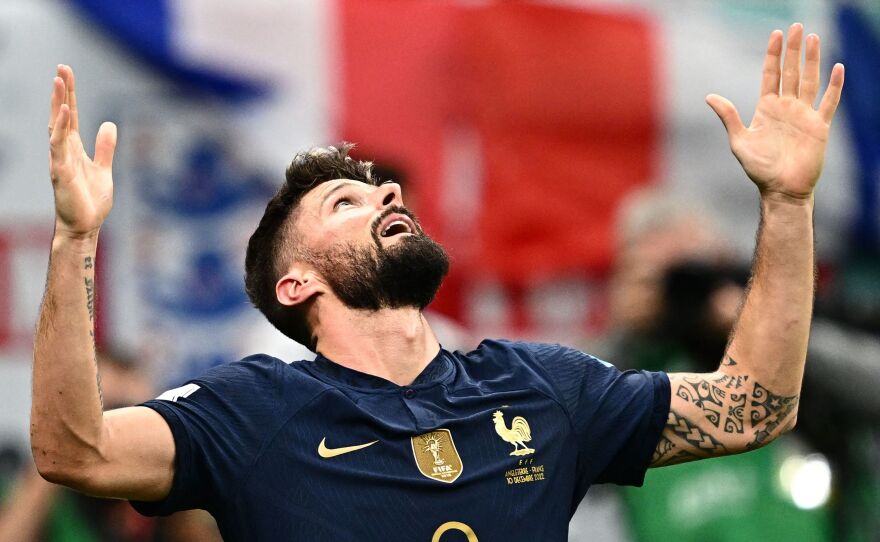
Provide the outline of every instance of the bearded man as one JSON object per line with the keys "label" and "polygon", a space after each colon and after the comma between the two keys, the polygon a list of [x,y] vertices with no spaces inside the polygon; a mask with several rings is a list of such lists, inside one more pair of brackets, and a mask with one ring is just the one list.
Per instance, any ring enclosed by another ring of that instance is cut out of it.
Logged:
{"label": "bearded man", "polygon": [[731,102],[712,94],[706,99],[727,128],[732,150],[760,192],[762,214],[752,278],[735,329],[717,372],[700,374],[623,371],[584,353],[556,345],[487,340],[470,353],[443,351],[422,314],[446,274],[448,258],[406,209],[399,186],[372,177],[370,164],[350,159],[347,145],[297,154],[249,244],[245,284],[255,305],[283,332],[320,353],[315,361],[288,363],[261,354],[228,364],[140,406],[103,412],[98,374],[93,363],[94,267],[98,232],[112,203],[111,163],[116,139],[115,126],[106,122],[98,132],[94,161],[85,155],[79,136],[73,72],[63,65],[54,81],[50,127],[50,171],[55,195],[56,229],[34,351],[32,446],[36,466],[45,478],[91,494],[128,499],[145,514],[203,507],[214,515],[226,540],[448,541],[452,540],[565,541],[570,516],[592,483],[641,484],[646,468],[746,451],[766,444],[794,426],[808,339],[814,282],[813,193],[821,171],[828,134],[843,86],[843,66],[836,65],[818,109],[812,107],[819,90],[819,38],[809,34],[801,67],[802,26],[791,25],[783,58],[783,32],[771,33],[764,65],[761,97],[749,128],[744,126]]}

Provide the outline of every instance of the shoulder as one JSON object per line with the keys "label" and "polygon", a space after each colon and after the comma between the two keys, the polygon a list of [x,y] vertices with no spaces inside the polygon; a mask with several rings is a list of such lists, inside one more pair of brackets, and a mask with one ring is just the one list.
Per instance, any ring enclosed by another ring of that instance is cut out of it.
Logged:
{"label": "shoulder", "polygon": [[574,411],[585,396],[599,397],[625,374],[613,365],[578,349],[558,344],[503,340],[485,340],[472,352],[465,355],[468,363],[467,372],[476,379],[497,379],[500,373],[521,387],[525,386],[542,391]]}
{"label": "shoulder", "polygon": [[239,390],[245,392],[258,388],[263,391],[277,389],[282,378],[281,370],[284,364],[276,358],[261,354],[246,357],[240,360],[221,364],[214,367],[190,381],[182,387],[167,391],[158,397],[158,399],[170,399],[174,396],[186,396],[182,394],[193,394],[197,389],[208,388],[216,390],[231,391]]}
{"label": "shoulder", "polygon": [[191,380],[182,386],[166,391],[155,399],[161,402],[185,403],[194,401],[208,405],[212,403],[246,405],[258,409],[271,408],[275,411],[282,406],[286,410],[300,406],[307,402],[326,389],[325,385],[297,366],[301,362],[287,363],[277,358],[263,354],[257,354],[213,367],[198,377]]}
{"label": "shoulder", "polygon": [[506,365],[513,363],[518,363],[531,366],[549,366],[574,365],[582,368],[594,365],[604,368],[612,368],[612,365],[593,356],[573,348],[557,344],[499,339],[486,339],[473,351],[465,355],[469,360],[479,363],[502,363]]}
{"label": "shoulder", "polygon": [[542,388],[546,391],[556,391],[561,380],[569,384],[582,382],[590,372],[617,371],[611,365],[595,357],[572,348],[556,344],[498,339],[486,339],[474,350],[467,353],[457,353],[469,376],[474,379],[495,381],[500,378],[517,382],[521,385]]}

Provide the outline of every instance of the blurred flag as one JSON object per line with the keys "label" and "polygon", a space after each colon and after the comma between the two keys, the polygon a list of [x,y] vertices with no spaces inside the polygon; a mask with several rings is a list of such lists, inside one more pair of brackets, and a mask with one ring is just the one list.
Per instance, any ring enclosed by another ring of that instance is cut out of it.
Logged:
{"label": "blurred flag", "polygon": [[[361,144],[364,155],[407,167],[421,204],[418,210],[429,230],[451,247],[454,260],[452,286],[483,287],[508,326],[530,328],[544,318],[527,306],[535,291],[565,280],[570,302],[584,306],[566,313],[588,321],[603,308],[589,288],[571,288],[572,279],[586,283],[608,272],[614,257],[616,217],[620,202],[636,188],[657,183],[710,209],[735,250],[745,259],[751,253],[758,213],[755,192],[728,149],[726,134],[703,98],[712,91],[732,99],[747,122],[758,96],[762,61],[769,33],[798,19],[823,37],[825,59],[834,58],[833,12],[816,2],[777,4],[693,1],[670,4],[635,2],[459,2],[387,0],[338,0],[341,77],[339,135]],[[828,152],[825,176],[841,184],[820,186],[821,207],[817,212],[821,249],[834,248],[834,234],[848,214],[846,146],[836,134]],[[447,314],[469,320],[458,299],[474,293],[445,289],[435,305]]]}
{"label": "blurred flag", "polygon": [[847,69],[847,77],[842,104],[847,112],[853,140],[853,149],[858,160],[859,170],[856,174],[859,198],[853,219],[853,240],[858,248],[880,254],[880,104],[877,99],[880,94],[880,11],[875,11],[873,16],[866,7],[860,8],[857,3],[843,3],[839,8],[838,18],[840,33],[842,59]]}
{"label": "blurred flag", "polygon": [[[248,77],[223,66],[189,54],[184,37],[187,29],[180,24],[181,20],[178,16],[183,10],[182,5],[187,1],[161,0],[129,0],[125,2],[107,2],[100,0],[71,0],[79,8],[94,22],[121,41],[133,52],[165,74],[182,84],[189,84],[198,89],[205,90],[228,97],[244,98],[257,96],[269,90],[270,83],[257,77]],[[230,41],[235,41],[235,34],[227,36]]]}
{"label": "blurred flag", "polygon": [[[692,0],[672,4],[637,1],[481,2],[433,0],[337,0],[333,2],[258,0],[137,0],[118,5],[94,0],[73,0],[76,5],[164,72],[193,86],[229,96],[261,96],[260,107],[238,106],[237,120],[249,119],[253,143],[282,162],[297,148],[345,139],[360,144],[359,155],[404,170],[424,226],[449,247],[456,264],[434,307],[448,315],[467,320],[462,300],[484,285],[503,294],[501,311],[526,324],[541,319],[518,306],[536,289],[560,281],[588,281],[604,278],[614,259],[616,215],[621,201],[636,188],[658,183],[711,209],[740,256],[749,256],[758,215],[755,194],[729,150],[723,128],[703,100],[710,91],[730,97],[747,120],[758,96],[761,64],[769,31],[797,19],[824,37],[825,59],[834,57],[834,6],[807,0],[779,4]],[[820,184],[818,218],[820,250],[831,247],[841,224],[848,222],[853,203],[844,185]],[[864,139],[863,169],[875,182],[862,184],[861,225],[876,219],[875,145]],[[835,136],[828,153],[826,177],[847,180],[846,143]],[[567,288],[581,305],[592,303],[590,288]],[[853,26],[852,50],[869,43]],[[572,319],[590,318],[590,308],[574,310]]]}

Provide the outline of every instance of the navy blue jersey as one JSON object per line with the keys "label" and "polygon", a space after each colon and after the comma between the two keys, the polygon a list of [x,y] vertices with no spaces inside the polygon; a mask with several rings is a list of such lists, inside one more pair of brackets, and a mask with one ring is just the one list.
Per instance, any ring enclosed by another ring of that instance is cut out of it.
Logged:
{"label": "navy blue jersey", "polygon": [[185,509],[202,507],[213,514],[226,541],[399,541],[404,542],[506,541],[566,541],[569,520],[591,483],[641,484],[669,411],[670,387],[666,374],[620,370],[589,355],[562,346],[487,340],[471,353],[440,351],[411,386],[403,386],[337,365],[323,357],[289,364],[263,354],[214,368],[204,376],[144,404],[163,415],[173,433],[177,449],[173,485],[168,497],[157,503],[132,503],[144,515],[166,514]]}

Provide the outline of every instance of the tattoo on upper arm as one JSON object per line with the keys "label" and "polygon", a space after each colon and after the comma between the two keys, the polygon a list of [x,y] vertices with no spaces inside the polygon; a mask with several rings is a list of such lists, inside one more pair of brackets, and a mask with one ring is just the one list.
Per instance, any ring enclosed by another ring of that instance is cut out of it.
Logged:
{"label": "tattoo on upper arm", "polygon": [[684,378],[676,392],[677,396],[700,407],[706,419],[716,427],[721,428],[728,433],[743,433],[744,429],[743,416],[746,403],[746,393],[735,393],[749,377],[745,376],[731,377],[723,374],[720,378],[709,380],[702,378]]}
{"label": "tattoo on upper arm", "polygon": [[675,444],[666,436],[662,436],[660,441],[654,452],[652,459],[652,465],[671,465],[689,461],[700,458],[685,450],[678,450]]}
{"label": "tattoo on upper arm", "polygon": [[754,440],[748,445],[749,449],[756,448],[764,444],[789,416],[798,404],[798,396],[781,396],[773,394],[763,387],[756,383],[751,402],[752,410],[750,416],[753,426],[757,426],[763,423],[763,428],[756,431]]}
{"label": "tattoo on upper arm", "polygon": [[[652,460],[652,466],[667,465],[732,453],[738,450],[757,448],[767,443],[793,424],[799,399],[798,395],[788,396],[775,395],[759,383],[744,375],[721,375],[683,376],[674,380],[674,395],[697,408],[685,413],[671,409],[663,435],[655,450]],[[722,365],[729,367],[738,364],[728,355]],[[718,430],[701,430],[702,419]],[[703,418],[694,418],[694,412],[698,409]]]}
{"label": "tattoo on upper arm", "polygon": [[675,444],[664,435],[662,435],[660,440],[654,451],[652,459],[652,464],[656,463],[668,453],[675,448]]}
{"label": "tattoo on upper arm", "polygon": [[667,421],[667,427],[676,435],[696,449],[705,451],[712,455],[722,455],[728,452],[722,444],[710,434],[701,430],[696,424],[676,411],[670,410]]}

